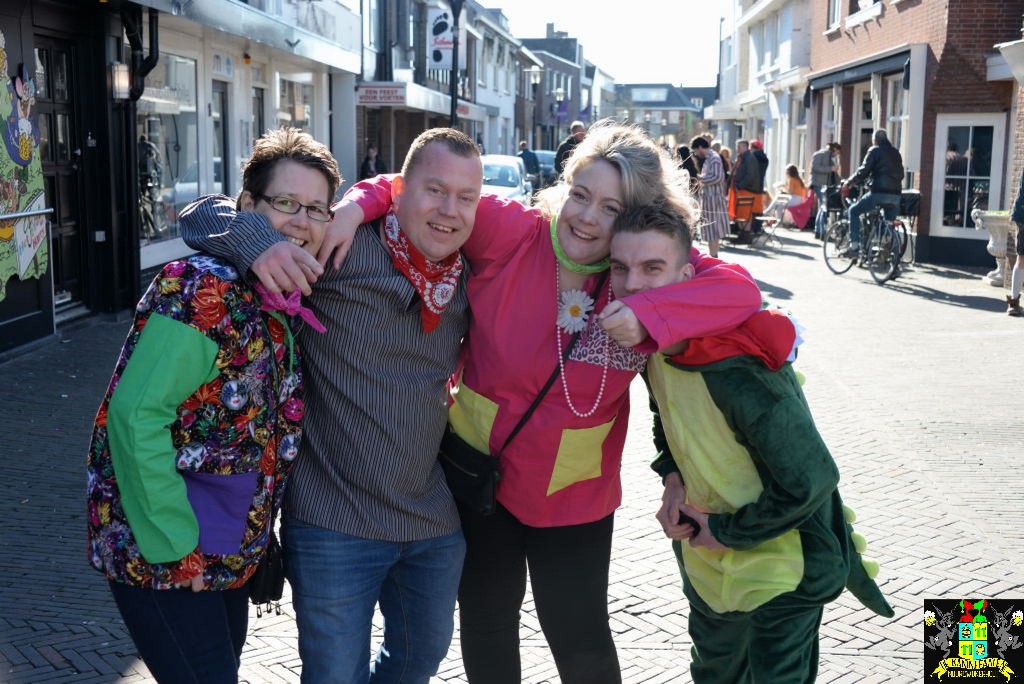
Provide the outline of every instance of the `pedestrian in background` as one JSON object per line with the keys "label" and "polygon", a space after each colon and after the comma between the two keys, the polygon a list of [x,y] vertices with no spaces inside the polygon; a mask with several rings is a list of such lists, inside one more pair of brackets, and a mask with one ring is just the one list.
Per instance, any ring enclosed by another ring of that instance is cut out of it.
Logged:
{"label": "pedestrian in background", "polygon": [[785,170],[785,178],[781,186],[782,191],[790,196],[789,206],[801,203],[806,199],[807,187],[800,174],[799,169],[795,164],[788,164]]}
{"label": "pedestrian in background", "polygon": [[712,150],[706,138],[699,136],[692,139],[690,144],[694,154],[703,161],[702,168],[699,178],[699,196],[701,208],[700,228],[703,239],[707,242],[709,254],[713,257],[718,257],[720,240],[729,234],[729,219],[725,196],[722,188],[725,180],[724,171],[720,156]]}
{"label": "pedestrian in background", "polygon": [[1011,221],[1017,226],[1015,247],[1016,255],[1016,261],[1012,269],[1011,278],[1011,292],[1007,299],[1007,314],[1011,316],[1022,316],[1022,310],[1020,303],[1021,290],[1024,283],[1024,174],[1022,174],[1020,184],[1011,215]]}
{"label": "pedestrian in background", "polygon": [[731,184],[732,162],[732,149],[726,146],[722,146],[719,155],[722,161],[724,175],[723,194],[728,198],[729,189]]}
{"label": "pedestrian in background", "polygon": [[837,142],[829,142],[826,146],[816,152],[812,155],[810,186],[816,193],[818,204],[818,210],[815,225],[815,238],[823,239],[825,228],[825,223],[828,212],[826,190],[828,186],[834,184],[840,173],[840,160],[841,144]]}
{"label": "pedestrian in background", "polygon": [[[754,217],[761,214],[764,208],[763,179],[761,175],[761,168],[749,147],[749,140],[737,140],[737,159],[733,167],[732,184],[728,199],[728,211],[730,219],[740,224],[753,225]],[[753,234],[749,228],[736,237],[738,242],[750,242]],[[743,205],[739,198],[749,198],[750,205]]]}
{"label": "pedestrian in background", "polygon": [[387,173],[387,168],[382,158],[379,157],[378,148],[372,143],[367,146],[366,155],[361,163],[359,177],[360,180],[372,177],[383,173]]}
{"label": "pedestrian in background", "polygon": [[304,445],[287,492],[282,525],[283,545],[297,624],[303,683],[371,682],[371,629],[378,603],[385,622],[384,639],[374,659],[372,682],[427,682],[448,651],[454,627],[454,608],[465,548],[458,513],[436,454],[447,423],[447,382],[457,368],[469,315],[463,261],[457,252],[472,230],[484,176],[479,149],[473,140],[455,128],[430,128],[413,141],[399,176],[375,176],[393,182],[395,210],[374,225],[356,233],[345,262],[315,278],[321,264],[269,230],[262,216],[233,212],[215,197],[198,200],[193,209],[215,222],[216,228],[184,220],[183,235],[190,246],[219,251],[260,277],[269,290],[308,288],[310,304],[327,323],[327,335],[311,336],[301,331],[308,395]]}
{"label": "pedestrian in background", "polygon": [[[753,191],[756,193],[762,195],[762,206],[769,204],[772,200],[771,196],[767,193],[767,171],[769,164],[769,159],[764,151],[762,142],[758,139],[754,139],[750,141],[750,152],[757,164],[759,169],[758,181],[758,188]],[[762,223],[758,216],[763,212],[756,212],[751,221],[751,226],[754,233],[762,232]]]}
{"label": "pedestrian in background", "polygon": [[519,143],[520,150],[518,156],[523,160],[526,171],[530,176],[533,184],[534,190],[539,190],[541,185],[540,167],[538,158],[534,152],[530,149],[526,140],[521,140]]}
{"label": "pedestrian in background", "polygon": [[882,209],[887,220],[895,220],[900,205],[904,172],[902,154],[889,142],[887,132],[883,129],[875,129],[873,136],[873,145],[868,149],[860,166],[843,184],[847,186],[855,186],[866,181],[870,184],[868,192],[860,195],[859,199],[848,208],[850,236],[849,252],[854,255],[858,253],[860,245],[860,226],[861,216],[872,209],[878,207]]}
{"label": "pedestrian in background", "polygon": [[556,178],[561,176],[568,158],[579,143],[582,142],[586,135],[586,126],[582,121],[576,120],[571,123],[568,137],[564,139],[557,149],[554,161],[554,171]]}
{"label": "pedestrian in background", "polygon": [[698,187],[700,172],[698,165],[699,158],[693,154],[689,146],[685,145],[680,145],[677,149],[677,153],[679,161],[679,167],[687,173],[691,192],[695,193]]}
{"label": "pedestrian in background", "polygon": [[[202,253],[166,265],[143,296],[96,418],[87,464],[89,560],[92,566],[106,574],[113,597],[143,661],[159,682],[236,683],[248,623],[248,581],[264,554],[291,466],[299,448],[304,409],[302,376],[292,328],[301,326],[300,314],[317,327],[316,318],[297,304],[252,286],[229,263]],[[258,212],[276,232],[303,242],[303,248],[315,254],[331,216],[330,203],[342,177],[328,149],[297,129],[272,130],[258,140],[244,169],[237,209]]]}

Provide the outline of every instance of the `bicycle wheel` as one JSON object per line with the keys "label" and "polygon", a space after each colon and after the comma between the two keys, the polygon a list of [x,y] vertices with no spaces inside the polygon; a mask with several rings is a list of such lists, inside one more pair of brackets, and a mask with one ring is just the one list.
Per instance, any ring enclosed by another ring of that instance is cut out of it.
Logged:
{"label": "bicycle wheel", "polygon": [[856,260],[853,255],[847,253],[849,245],[848,222],[845,218],[831,223],[826,229],[823,244],[824,259],[828,268],[835,274],[841,274],[847,272],[852,267]]}
{"label": "bicycle wheel", "polygon": [[872,231],[871,237],[868,247],[868,267],[873,279],[881,285],[896,276],[899,267],[900,257],[900,250],[899,237],[896,231],[888,221],[876,225]]}
{"label": "bicycle wheel", "polygon": [[900,262],[905,265],[912,264],[914,259],[914,249],[908,227],[903,220],[899,220],[894,226],[900,239]]}

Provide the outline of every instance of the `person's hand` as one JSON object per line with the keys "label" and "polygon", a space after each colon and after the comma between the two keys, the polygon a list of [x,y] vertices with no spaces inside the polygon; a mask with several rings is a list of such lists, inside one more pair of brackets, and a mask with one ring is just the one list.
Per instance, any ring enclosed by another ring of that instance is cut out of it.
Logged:
{"label": "person's hand", "polygon": [[334,208],[335,215],[333,220],[328,224],[325,235],[317,254],[317,261],[325,268],[333,253],[332,265],[336,270],[340,267],[347,255],[352,243],[357,229],[364,219],[363,210],[354,202],[343,201]]}
{"label": "person's hand", "polygon": [[670,473],[665,479],[664,488],[662,496],[662,504],[655,516],[661,525],[666,536],[671,539],[680,541],[691,538],[695,531],[689,523],[679,523],[679,514],[681,507],[685,505],[686,491],[678,473]]}
{"label": "person's hand", "polygon": [[252,262],[250,269],[269,291],[278,293],[289,292],[298,289],[308,296],[311,292],[311,286],[323,272],[323,268],[312,255],[301,247],[291,242],[277,242],[266,250]]}
{"label": "person's hand", "polygon": [[195,550],[179,561],[178,566],[172,571],[170,580],[175,588],[180,589],[190,588],[194,593],[204,591],[204,580],[205,560],[201,550],[198,545]]}
{"label": "person's hand", "polygon": [[201,592],[204,588],[204,576],[202,570],[196,575],[174,584],[175,588],[181,589],[190,588],[194,593]]}
{"label": "person's hand", "polygon": [[723,551],[729,548],[722,544],[712,535],[708,521],[708,514],[693,507],[687,504],[683,503],[678,510],[694,519],[700,526],[700,532],[695,536],[690,537],[689,542],[692,547],[701,547],[713,550]]}
{"label": "person's hand", "polygon": [[620,301],[613,301],[604,308],[599,317],[600,324],[613,340],[623,347],[632,347],[641,343],[647,338],[649,333],[629,306]]}
{"label": "person's hand", "polygon": [[204,576],[201,571],[200,573],[192,577],[189,582],[188,586],[190,586],[193,593],[197,593],[203,591],[204,587]]}

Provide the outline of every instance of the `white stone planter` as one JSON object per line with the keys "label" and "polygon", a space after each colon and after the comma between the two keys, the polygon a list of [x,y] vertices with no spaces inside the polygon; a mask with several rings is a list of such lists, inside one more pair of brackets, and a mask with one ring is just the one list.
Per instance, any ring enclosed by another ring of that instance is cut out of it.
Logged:
{"label": "white stone planter", "polygon": [[970,214],[977,230],[987,230],[990,235],[986,250],[995,258],[996,268],[983,277],[992,285],[1001,288],[1006,281],[1006,271],[1007,239],[1010,229],[1010,214],[1006,211],[987,211],[976,209]]}

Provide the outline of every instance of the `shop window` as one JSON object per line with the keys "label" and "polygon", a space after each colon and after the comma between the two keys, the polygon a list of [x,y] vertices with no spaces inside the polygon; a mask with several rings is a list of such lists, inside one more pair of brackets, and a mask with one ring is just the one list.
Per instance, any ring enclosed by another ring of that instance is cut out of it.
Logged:
{"label": "shop window", "polygon": [[265,89],[260,87],[253,87],[251,95],[252,126],[253,138],[260,138],[266,132],[265,125],[264,107],[265,103]]}
{"label": "shop window", "polygon": [[832,90],[827,90],[822,92],[821,107],[821,129],[823,142],[828,142],[837,140],[836,135],[837,134],[835,122],[834,94]]}
{"label": "shop window", "polygon": [[280,95],[277,110],[277,126],[281,127],[290,126],[312,133],[313,89],[311,72],[292,74],[281,74],[279,91]]}
{"label": "shop window", "polygon": [[905,159],[908,159],[907,130],[909,118],[908,111],[908,98],[909,92],[903,88],[903,77],[901,73],[886,78],[886,129],[891,143],[898,149]]}
{"label": "shop window", "polygon": [[974,228],[974,222],[970,214],[975,209],[985,210],[989,208],[989,193],[993,144],[993,126],[968,126],[951,126],[947,129],[944,168],[945,176],[942,213],[944,226]]}
{"label": "shop window", "polygon": [[146,244],[178,237],[177,215],[186,205],[198,196],[214,189],[200,187],[198,181],[199,152],[198,148],[197,85],[196,59],[161,52],[157,67],[146,77],[144,93],[137,103],[135,136],[138,147],[138,175],[142,222],[141,241]]}
{"label": "shop window", "polygon": [[806,148],[807,130],[806,109],[803,105],[803,100],[794,91],[790,97],[790,159],[800,162],[806,159],[807,152]]}

